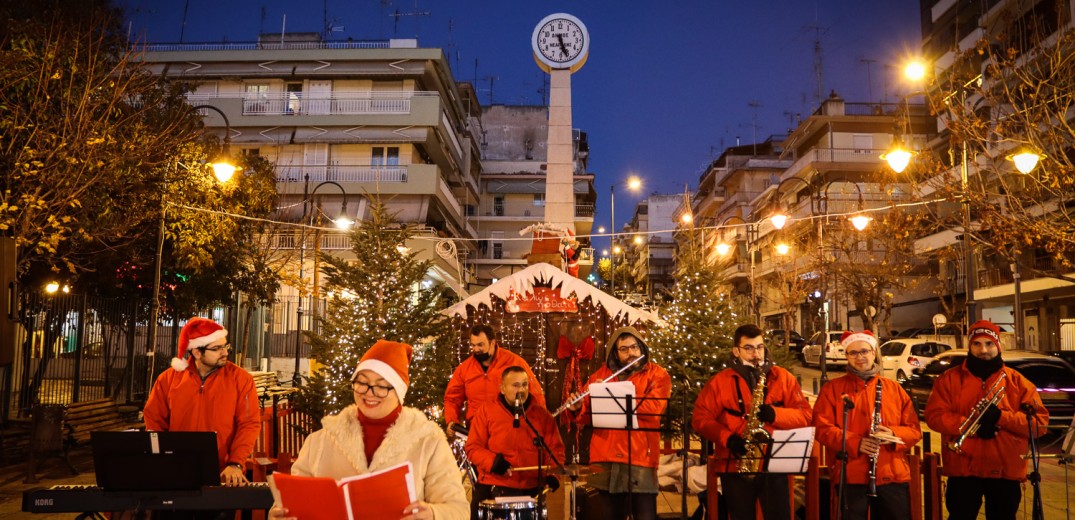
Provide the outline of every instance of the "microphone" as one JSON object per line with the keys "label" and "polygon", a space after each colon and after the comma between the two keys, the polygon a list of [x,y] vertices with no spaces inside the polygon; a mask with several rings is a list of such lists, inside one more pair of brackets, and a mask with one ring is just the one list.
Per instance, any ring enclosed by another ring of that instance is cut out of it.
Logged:
{"label": "microphone", "polygon": [[1021,405],[1020,410],[1028,414],[1036,414],[1036,407],[1031,403],[1025,403]]}
{"label": "microphone", "polygon": [[516,396],[515,401],[514,411],[513,428],[519,428],[520,424],[520,408],[518,396]]}
{"label": "microphone", "polygon": [[846,394],[842,396],[842,397],[844,405],[844,408],[849,410],[854,409],[854,405],[851,398],[847,395]]}

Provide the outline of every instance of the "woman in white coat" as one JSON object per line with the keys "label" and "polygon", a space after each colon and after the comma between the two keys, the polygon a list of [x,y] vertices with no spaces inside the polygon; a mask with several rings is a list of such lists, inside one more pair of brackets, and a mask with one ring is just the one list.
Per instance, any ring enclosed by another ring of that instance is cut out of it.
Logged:
{"label": "woman in white coat", "polygon": [[[469,505],[453,455],[442,430],[417,409],[401,406],[409,383],[409,365],[412,355],[411,345],[380,340],[372,346],[362,358],[352,378],[356,404],[322,420],[322,429],[309,435],[291,469],[293,475],[328,477],[339,479],[384,469],[409,460],[413,466],[417,500],[399,513],[402,520],[463,520],[469,518]],[[270,518],[277,519],[293,518],[278,502],[270,511]]]}

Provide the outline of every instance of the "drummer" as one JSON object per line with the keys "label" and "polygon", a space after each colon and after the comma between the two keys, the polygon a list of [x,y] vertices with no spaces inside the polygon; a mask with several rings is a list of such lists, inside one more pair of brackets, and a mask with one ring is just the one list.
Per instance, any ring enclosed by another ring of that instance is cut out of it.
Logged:
{"label": "drummer", "polygon": [[545,476],[552,472],[558,464],[534,440],[539,434],[560,463],[564,460],[564,445],[554,418],[531,394],[530,381],[526,370],[520,366],[510,366],[504,370],[501,377],[500,394],[497,398],[482,405],[473,418],[465,448],[468,458],[478,471],[478,482],[472,490],[471,519],[477,520],[480,502],[500,496],[535,496],[542,492],[546,484]]}

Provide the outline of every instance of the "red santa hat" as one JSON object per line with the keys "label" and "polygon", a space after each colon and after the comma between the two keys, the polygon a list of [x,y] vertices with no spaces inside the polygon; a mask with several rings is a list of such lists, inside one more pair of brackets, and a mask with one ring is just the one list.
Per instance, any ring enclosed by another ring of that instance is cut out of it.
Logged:
{"label": "red santa hat", "polygon": [[179,337],[177,354],[170,364],[175,371],[183,371],[190,365],[186,359],[192,349],[203,347],[226,337],[228,332],[221,325],[210,319],[199,317],[194,317],[188,321],[181,331]]}
{"label": "red santa hat", "polygon": [[981,320],[974,323],[970,326],[969,337],[968,343],[973,343],[976,338],[983,337],[991,340],[999,349],[1001,345],[1000,338],[1000,328],[989,320]]}
{"label": "red santa hat", "polygon": [[409,385],[409,365],[414,353],[411,345],[381,339],[377,341],[362,357],[352,377],[352,381],[356,379],[359,373],[364,370],[371,370],[386,380],[396,391],[401,403],[404,399]]}
{"label": "red santa hat", "polygon": [[853,343],[857,341],[861,341],[865,342],[875,350],[878,348],[878,341],[874,334],[869,330],[865,330],[860,332],[847,331],[842,334],[840,341],[842,346],[846,349]]}

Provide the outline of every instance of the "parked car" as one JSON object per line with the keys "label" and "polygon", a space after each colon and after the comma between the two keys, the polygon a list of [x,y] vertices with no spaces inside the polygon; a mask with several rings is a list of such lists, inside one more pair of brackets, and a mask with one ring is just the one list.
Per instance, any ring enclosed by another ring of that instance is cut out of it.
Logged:
{"label": "parked car", "polygon": [[[1050,416],[1049,426],[1066,429],[1071,425],[1075,414],[1075,368],[1064,360],[1037,352],[1023,351],[1003,351],[1002,355],[1006,365],[1016,370],[1035,385]],[[935,380],[948,369],[962,365],[968,353],[966,349],[953,349],[936,355],[931,363],[921,369],[915,370],[909,378],[902,382],[905,389],[915,402],[920,415],[923,413]]]}
{"label": "parked car", "polygon": [[845,331],[840,330],[838,331],[830,331],[827,342],[822,340],[824,333],[820,331],[812,335],[802,350],[802,361],[804,366],[820,366],[820,361],[822,345],[824,343],[826,347],[826,365],[846,365],[847,362],[843,347],[839,340]]}
{"label": "parked car", "polygon": [[950,345],[913,338],[901,338],[891,340],[881,345],[880,350],[884,376],[903,381],[909,377],[914,369],[923,367],[929,364],[937,354],[951,349]]}
{"label": "parked car", "polygon": [[[806,339],[801,336],[797,331],[791,330],[788,336],[788,349],[801,358],[802,350],[806,343]],[[783,329],[771,329],[766,332],[766,342],[771,345],[783,345],[785,342],[785,334]]]}

